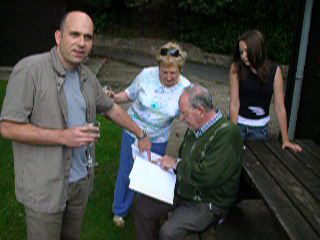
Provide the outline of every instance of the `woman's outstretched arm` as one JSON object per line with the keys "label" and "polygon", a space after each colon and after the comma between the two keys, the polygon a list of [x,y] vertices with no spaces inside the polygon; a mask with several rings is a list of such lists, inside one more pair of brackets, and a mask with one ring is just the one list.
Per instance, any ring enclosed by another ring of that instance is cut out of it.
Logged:
{"label": "woman's outstretched arm", "polygon": [[287,121],[287,116],[285,107],[284,102],[284,93],[283,78],[282,76],[280,67],[278,67],[276,71],[274,82],[274,106],[276,115],[280,130],[282,138],[282,148],[289,148],[296,152],[298,152],[302,151],[302,148],[297,144],[291,143],[288,136]]}

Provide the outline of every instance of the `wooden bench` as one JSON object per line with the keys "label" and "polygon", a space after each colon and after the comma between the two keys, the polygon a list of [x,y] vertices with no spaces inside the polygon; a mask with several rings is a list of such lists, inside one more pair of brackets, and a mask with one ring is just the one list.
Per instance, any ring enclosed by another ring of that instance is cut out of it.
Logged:
{"label": "wooden bench", "polygon": [[305,149],[300,153],[295,153],[289,150],[282,150],[279,141],[273,140],[269,142],[248,142],[246,145],[244,170],[251,180],[261,197],[284,229],[288,235],[290,239],[316,240],[320,238],[320,147],[309,140],[296,141]]}
{"label": "wooden bench", "polygon": [[[244,163],[244,173],[258,193],[260,197],[266,204],[285,231],[289,238],[295,240],[320,240],[320,147],[309,140],[296,141],[303,147],[304,151],[300,153],[295,153],[289,150],[282,150],[281,145],[276,139],[269,142],[250,142],[246,143]],[[195,234],[187,237],[188,240],[209,239],[216,239],[211,229],[203,233]]]}

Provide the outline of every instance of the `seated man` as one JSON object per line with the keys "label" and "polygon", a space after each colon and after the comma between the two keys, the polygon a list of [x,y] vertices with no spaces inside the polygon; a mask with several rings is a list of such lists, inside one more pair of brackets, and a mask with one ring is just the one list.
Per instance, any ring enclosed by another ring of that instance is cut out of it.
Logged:
{"label": "seated man", "polygon": [[[235,202],[238,192],[239,182],[243,161],[243,145],[238,127],[223,117],[220,111],[215,111],[213,105],[212,97],[208,90],[199,85],[193,85],[185,89],[179,100],[179,106],[181,113],[181,119],[187,123],[188,127],[179,151],[180,158],[176,159],[165,155],[161,160],[162,167],[166,169],[174,168],[177,175],[177,180],[175,188],[175,197],[173,206],[167,204],[148,197],[143,195],[138,195],[134,210],[134,216],[137,239],[140,240],[145,239],[149,240],[156,239],[181,239],[191,232],[196,232],[204,230],[211,224],[216,224],[219,220],[225,216],[229,209]],[[160,230],[160,225],[159,220],[168,214],[168,212],[172,212],[166,220]]]}

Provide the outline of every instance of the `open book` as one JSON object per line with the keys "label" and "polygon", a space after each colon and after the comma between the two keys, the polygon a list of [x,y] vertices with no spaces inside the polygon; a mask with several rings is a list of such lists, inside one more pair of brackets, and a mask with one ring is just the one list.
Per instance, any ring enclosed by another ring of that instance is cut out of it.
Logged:
{"label": "open book", "polygon": [[[130,181],[129,188],[133,190],[151,197],[170,204],[173,204],[174,192],[176,177],[172,170],[168,171],[162,169],[159,164],[156,164],[149,161],[146,152],[140,153],[138,149],[135,145],[132,145],[132,152],[134,160],[134,164],[129,177]],[[153,161],[162,157],[152,152],[151,158]]]}

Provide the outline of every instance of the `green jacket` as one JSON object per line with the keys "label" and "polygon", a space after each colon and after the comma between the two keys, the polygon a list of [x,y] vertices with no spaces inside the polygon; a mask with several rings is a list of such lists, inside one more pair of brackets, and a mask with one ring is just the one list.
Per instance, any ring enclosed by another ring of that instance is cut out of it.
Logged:
{"label": "green jacket", "polygon": [[240,176],[243,164],[243,145],[238,127],[230,122],[226,118],[221,118],[202,135],[198,139],[190,129],[187,130],[180,148],[180,156],[182,160],[177,167],[177,175],[176,194],[185,199],[203,202],[210,202],[221,208],[228,208],[233,205],[237,197],[239,185]]}

